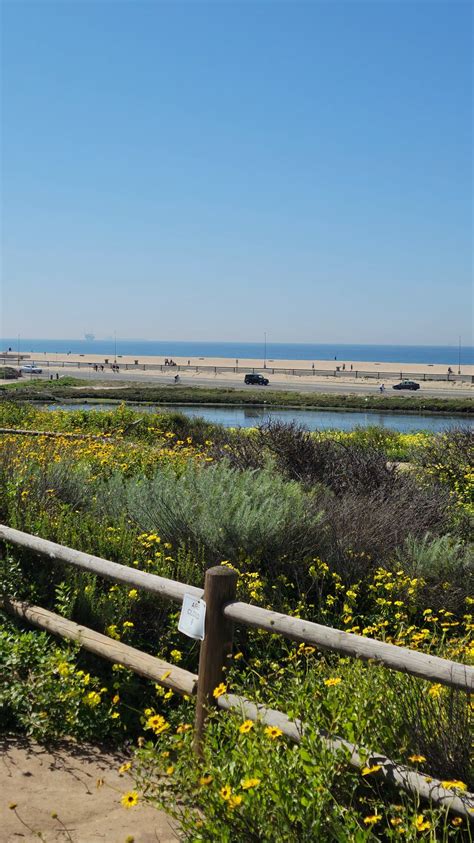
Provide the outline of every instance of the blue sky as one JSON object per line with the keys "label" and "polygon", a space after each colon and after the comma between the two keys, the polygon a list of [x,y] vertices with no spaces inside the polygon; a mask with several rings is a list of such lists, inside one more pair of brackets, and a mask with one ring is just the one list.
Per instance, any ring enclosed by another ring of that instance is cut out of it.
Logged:
{"label": "blue sky", "polygon": [[83,332],[150,339],[257,340],[266,332],[274,341],[456,344],[459,334],[472,343],[471,4],[466,2],[384,2],[108,2],[31,2],[3,2],[2,111],[2,201],[3,237],[1,334],[5,336],[80,337]]}

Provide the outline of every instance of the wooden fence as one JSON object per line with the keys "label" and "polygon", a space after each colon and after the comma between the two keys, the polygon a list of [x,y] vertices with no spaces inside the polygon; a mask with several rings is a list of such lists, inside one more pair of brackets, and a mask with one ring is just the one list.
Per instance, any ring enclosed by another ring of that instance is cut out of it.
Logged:
{"label": "wooden fence", "polygon": [[[201,645],[198,675],[189,672],[43,609],[16,600],[4,599],[3,604],[6,611],[41,628],[78,642],[86,649],[115,663],[120,663],[139,674],[179,693],[196,697],[195,750],[200,756],[207,713],[214,704],[223,710],[237,709],[244,717],[278,727],[290,739],[300,742],[304,733],[304,724],[277,711],[255,704],[243,697],[228,693],[214,700],[213,691],[223,678],[223,668],[231,651],[234,622],[342,654],[381,664],[392,669],[470,693],[474,686],[474,668],[466,665],[288,616],[235,600],[237,580],[236,572],[224,566],[213,567],[206,572],[204,590],[81,552],[0,524],[0,540],[56,562],[62,562],[120,583],[137,587],[171,600],[182,602],[185,595],[204,599],[206,606],[205,636]],[[321,740],[331,751],[344,753],[350,766],[359,770],[366,765],[378,764],[385,779],[406,791],[472,820],[474,816],[474,793],[456,792],[443,787],[441,781],[394,762],[382,754],[355,745],[343,739],[320,732]]]}

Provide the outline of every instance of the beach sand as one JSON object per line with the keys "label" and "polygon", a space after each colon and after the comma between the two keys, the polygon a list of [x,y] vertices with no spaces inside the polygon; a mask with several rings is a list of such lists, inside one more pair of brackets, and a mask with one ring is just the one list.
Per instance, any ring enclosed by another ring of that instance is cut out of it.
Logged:
{"label": "beach sand", "polygon": [[[446,377],[448,366],[443,364],[420,364],[416,363],[342,360],[279,360],[267,359],[265,366],[262,358],[247,359],[199,357],[173,357],[174,362],[180,367],[189,367],[193,369],[223,368],[233,369],[238,368],[239,376],[247,370],[271,373],[273,369],[278,370],[295,370],[299,376],[313,376],[312,372],[331,373],[338,378],[355,378],[355,373],[366,373],[373,376],[382,375],[428,377],[434,375]],[[33,361],[43,367],[49,362],[51,367],[78,369],[91,367],[95,364],[109,365],[115,362],[114,356],[53,353],[33,351],[23,356],[22,365]],[[138,357],[117,355],[116,362],[121,367],[135,368],[135,361],[138,360],[137,370],[143,370],[143,366],[164,366],[165,356],[146,356]],[[474,365],[462,365],[461,375],[474,377]],[[14,366],[18,361],[14,354],[10,354],[7,361]],[[453,376],[457,376],[457,366],[452,363]],[[177,371],[175,367],[166,367],[165,371]],[[0,356],[0,363],[7,360]]]}

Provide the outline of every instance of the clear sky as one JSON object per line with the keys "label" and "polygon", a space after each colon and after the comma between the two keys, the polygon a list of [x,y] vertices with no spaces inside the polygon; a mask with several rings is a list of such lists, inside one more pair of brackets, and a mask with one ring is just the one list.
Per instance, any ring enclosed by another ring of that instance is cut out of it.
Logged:
{"label": "clear sky", "polygon": [[81,337],[84,332],[148,339],[257,340],[266,332],[273,341],[456,344],[459,334],[472,343],[471,3],[461,0],[412,2],[408,0],[292,2],[184,2],[3,0],[2,101],[3,132],[2,199],[3,237],[1,335],[52,338]]}

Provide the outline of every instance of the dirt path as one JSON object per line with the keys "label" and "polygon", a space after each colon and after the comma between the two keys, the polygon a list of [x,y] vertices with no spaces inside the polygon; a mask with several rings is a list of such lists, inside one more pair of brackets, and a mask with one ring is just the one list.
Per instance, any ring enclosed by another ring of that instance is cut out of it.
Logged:
{"label": "dirt path", "polygon": [[[118,768],[126,759],[124,755],[84,744],[67,741],[48,749],[30,740],[14,737],[0,739],[0,843],[28,843],[39,839],[47,843],[66,843],[124,843],[133,839],[134,843],[176,843],[179,838],[168,815],[141,804],[127,810],[119,803],[122,794],[133,789],[133,783],[127,774],[119,775]],[[55,812],[64,825],[50,815]],[[9,807],[13,802],[17,805],[15,811]]]}

